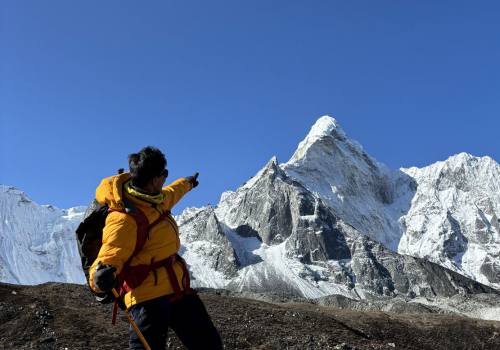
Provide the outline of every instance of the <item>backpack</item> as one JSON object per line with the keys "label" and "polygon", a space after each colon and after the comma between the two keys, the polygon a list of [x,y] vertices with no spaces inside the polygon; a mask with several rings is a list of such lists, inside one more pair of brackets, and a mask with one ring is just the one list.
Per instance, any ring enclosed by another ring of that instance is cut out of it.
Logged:
{"label": "backpack", "polygon": [[[89,270],[97,257],[102,244],[102,237],[104,228],[108,214],[113,211],[105,204],[100,204],[95,198],[90,204],[85,212],[83,221],[81,222],[76,230],[76,236],[78,249],[81,259],[81,263],[89,288],[98,302],[105,304],[115,300],[111,293],[99,293],[94,291],[90,288],[89,275]],[[131,216],[135,219],[137,226],[137,236],[136,245],[133,253],[122,269],[125,274],[131,260],[143,247],[148,237],[148,233],[151,228],[144,213],[129,202],[125,202],[125,208],[124,212]]]}

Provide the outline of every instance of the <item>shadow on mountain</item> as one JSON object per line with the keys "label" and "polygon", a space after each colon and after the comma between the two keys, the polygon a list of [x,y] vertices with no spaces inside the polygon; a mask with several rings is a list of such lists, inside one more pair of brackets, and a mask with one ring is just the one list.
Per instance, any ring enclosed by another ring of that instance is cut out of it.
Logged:
{"label": "shadow on mountain", "polygon": [[240,268],[259,263],[263,261],[261,257],[253,253],[253,252],[261,247],[262,242],[257,232],[247,225],[240,225],[234,230],[230,228],[222,222],[218,222],[230,243],[238,259],[239,267]]}

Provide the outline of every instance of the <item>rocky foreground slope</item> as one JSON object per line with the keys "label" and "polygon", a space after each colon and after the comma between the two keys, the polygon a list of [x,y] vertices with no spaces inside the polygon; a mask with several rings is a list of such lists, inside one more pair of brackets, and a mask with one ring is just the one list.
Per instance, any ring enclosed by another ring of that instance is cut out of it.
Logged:
{"label": "rocky foreground slope", "polygon": [[[290,300],[277,300],[273,303],[247,299],[214,290],[204,290],[200,295],[220,332],[226,349],[389,349],[447,350],[474,349],[492,350],[500,348],[500,322],[477,320],[451,315],[433,313],[431,308],[416,308],[414,314],[405,314],[377,311],[355,311]],[[27,349],[115,350],[127,348],[127,321],[122,313],[115,327],[110,324],[110,307],[96,304],[87,290],[81,285],[51,283],[37,286],[25,286],[0,284],[0,350]],[[183,349],[172,333],[168,349]]]}

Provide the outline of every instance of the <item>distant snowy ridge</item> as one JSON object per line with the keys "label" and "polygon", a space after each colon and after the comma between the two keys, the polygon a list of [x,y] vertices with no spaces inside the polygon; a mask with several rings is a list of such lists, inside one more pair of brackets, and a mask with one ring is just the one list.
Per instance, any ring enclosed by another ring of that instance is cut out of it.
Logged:
{"label": "distant snowy ridge", "polygon": [[85,207],[78,207],[62,210],[49,205],[39,205],[33,202],[25,193],[10,186],[0,185],[0,281],[9,283],[22,284],[37,284],[51,281],[77,283],[84,283],[85,279],[81,267],[74,232],[84,213]]}
{"label": "distant snowy ridge", "polygon": [[412,200],[411,208],[400,220],[403,230],[398,248],[399,252],[425,258],[459,272],[485,284],[500,288],[500,165],[489,157],[475,157],[466,153],[461,153],[443,161],[420,169],[416,168],[402,169],[405,173],[414,178],[418,186]]}

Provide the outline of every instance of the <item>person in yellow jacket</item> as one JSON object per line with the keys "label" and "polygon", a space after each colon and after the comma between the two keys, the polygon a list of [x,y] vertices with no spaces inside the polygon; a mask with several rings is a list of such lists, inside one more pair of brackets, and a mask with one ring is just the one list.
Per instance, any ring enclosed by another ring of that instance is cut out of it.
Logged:
{"label": "person in yellow jacket", "polygon": [[[179,179],[164,188],[163,185],[168,175],[166,158],[160,150],[149,145],[137,153],[129,155],[129,173],[124,173],[104,179],[96,190],[96,199],[99,203],[108,205],[110,209],[103,232],[102,245],[97,258],[89,271],[89,280],[91,288],[98,292],[107,292],[118,286],[122,270],[127,268],[131,280],[142,274],[137,283],[122,286],[122,293],[125,305],[152,349],[165,349],[168,329],[172,328],[183,343],[189,349],[222,349],[222,342],[218,332],[199,297],[189,288],[189,277],[184,260],[177,255],[180,248],[179,230],[170,210],[185,194],[198,185],[197,175]],[[149,226],[147,237],[140,251],[134,252],[136,246],[138,223],[125,209],[131,206],[143,212]],[[129,344],[131,349],[145,349],[131,326]]]}

